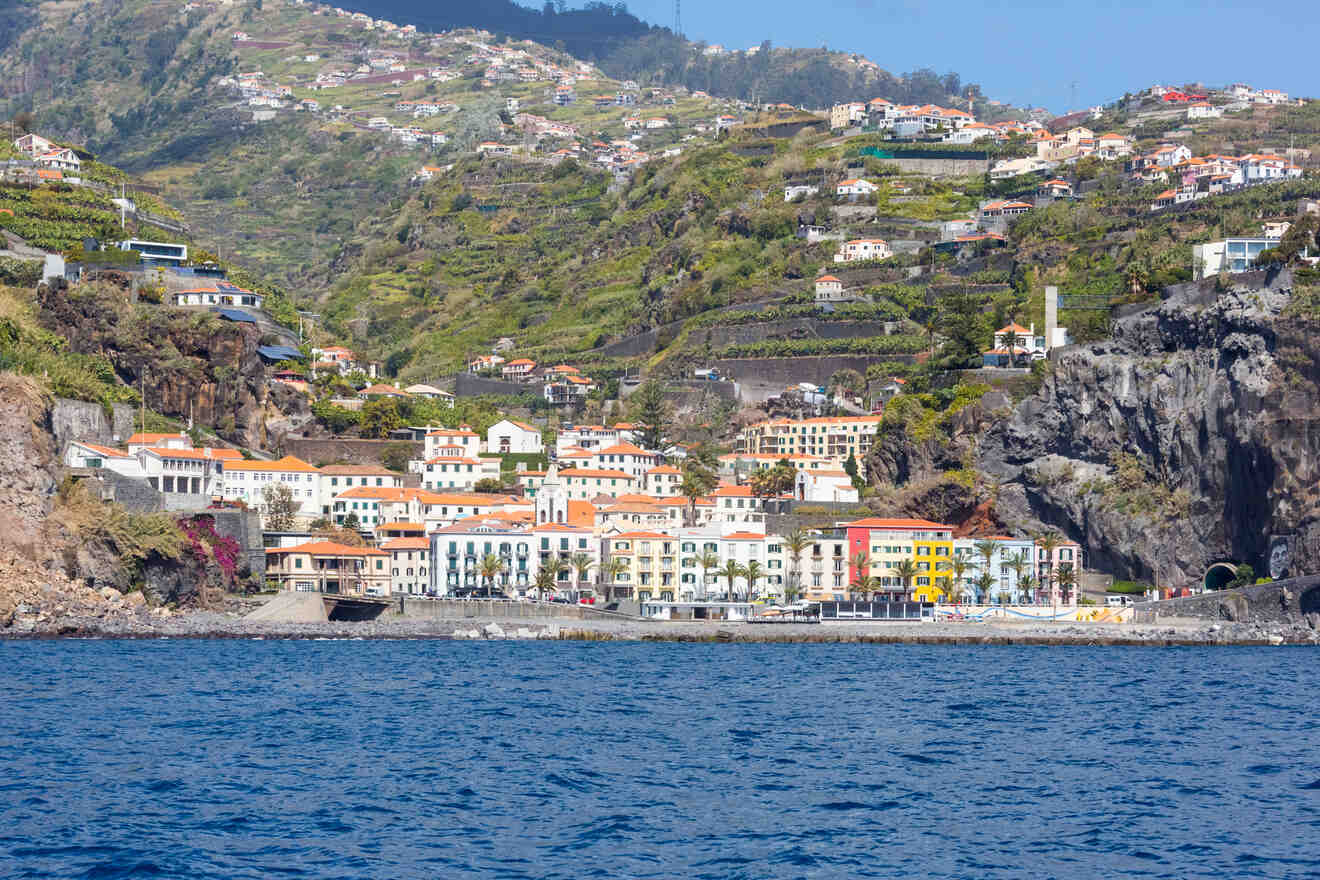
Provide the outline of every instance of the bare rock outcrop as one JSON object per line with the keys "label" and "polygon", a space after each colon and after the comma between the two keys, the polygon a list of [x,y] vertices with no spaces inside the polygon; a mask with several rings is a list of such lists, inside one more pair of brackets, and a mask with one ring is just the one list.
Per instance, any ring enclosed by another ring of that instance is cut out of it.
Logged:
{"label": "bare rock outcrop", "polygon": [[1162,304],[1117,319],[1111,341],[1061,350],[1053,357],[1042,387],[977,442],[978,469],[1005,484],[997,506],[1005,521],[1054,526],[1085,545],[1089,564],[1127,577],[1158,578],[1163,583],[1199,582],[1209,564],[1219,561],[1246,562],[1273,576],[1314,570],[1320,563],[1320,521],[1316,487],[1320,482],[1320,433],[1314,424],[1320,412],[1320,351],[1310,319],[1284,314],[1292,296],[1289,273],[1240,275],[1226,291],[1213,280],[1168,289]]}

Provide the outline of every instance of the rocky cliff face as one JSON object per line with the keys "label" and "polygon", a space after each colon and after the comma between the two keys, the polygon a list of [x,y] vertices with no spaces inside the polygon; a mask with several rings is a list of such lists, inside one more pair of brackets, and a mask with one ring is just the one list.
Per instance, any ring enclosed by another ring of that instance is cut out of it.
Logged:
{"label": "rocky cliff face", "polygon": [[143,376],[148,405],[166,415],[212,425],[224,439],[242,446],[265,447],[267,389],[263,366],[257,353],[261,333],[255,327],[222,321],[205,311],[130,306],[123,291],[113,285],[100,283],[71,286],[59,284],[39,288],[42,321],[48,328],[66,337],[73,352],[105,355],[123,381],[138,388]]}
{"label": "rocky cliff face", "polygon": [[1041,389],[975,440],[977,468],[1003,484],[995,509],[1004,522],[1021,527],[1054,526],[1085,546],[1089,565],[1125,577],[1152,578],[1173,584],[1199,582],[1210,564],[1221,561],[1248,562],[1261,574],[1308,573],[1320,568],[1320,430],[1320,342],[1313,321],[1283,315],[1291,297],[1291,277],[1286,274],[1237,276],[1231,289],[1219,291],[1215,281],[1169,289],[1162,304],[1116,320],[1112,342],[1057,351]]}
{"label": "rocky cliff face", "polygon": [[47,522],[57,484],[59,468],[51,420],[51,399],[31,380],[8,373],[0,373],[0,524],[0,542],[28,558],[35,558],[48,539]]}

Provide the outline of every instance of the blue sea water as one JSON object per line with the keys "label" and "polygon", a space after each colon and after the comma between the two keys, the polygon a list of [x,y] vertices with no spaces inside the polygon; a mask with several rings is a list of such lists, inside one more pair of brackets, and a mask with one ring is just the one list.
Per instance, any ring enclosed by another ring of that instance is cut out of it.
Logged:
{"label": "blue sea water", "polygon": [[0,643],[0,877],[393,878],[1320,877],[1320,726],[1316,652],[1286,649],[1164,649],[398,641],[54,641]]}

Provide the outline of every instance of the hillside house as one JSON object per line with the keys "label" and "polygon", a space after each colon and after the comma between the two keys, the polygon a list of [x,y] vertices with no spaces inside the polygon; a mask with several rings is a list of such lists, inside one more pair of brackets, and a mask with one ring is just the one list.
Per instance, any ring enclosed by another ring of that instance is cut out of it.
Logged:
{"label": "hillside house", "polygon": [[264,295],[243,289],[224,281],[217,281],[214,286],[179,291],[171,295],[172,304],[179,307],[198,306],[233,307],[262,309],[264,302]]}
{"label": "hillside house", "polygon": [[867,260],[879,260],[886,259],[892,256],[892,251],[885,240],[876,238],[850,240],[843,243],[839,251],[834,256],[834,263],[843,263]]}
{"label": "hillside house", "polygon": [[505,454],[544,454],[545,448],[540,429],[528,423],[504,418],[490,427],[486,433],[486,448],[489,453]]}
{"label": "hillside house", "polygon": [[1222,109],[1214,106],[1205,101],[1199,101],[1187,105],[1186,116],[1188,120],[1210,119],[1214,119],[1222,117],[1223,113]]}
{"label": "hillside house", "polygon": [[37,166],[59,170],[65,172],[75,173],[80,171],[81,161],[77,155],[70,149],[56,147],[35,157],[33,161]]}
{"label": "hillside house", "polygon": [[864,179],[848,179],[840,182],[836,187],[836,195],[841,196],[853,196],[874,194],[878,189],[878,186]]}
{"label": "hillside house", "polygon": [[1037,196],[1049,198],[1068,198],[1072,196],[1073,192],[1072,186],[1068,182],[1061,179],[1057,178],[1044,182],[1037,186],[1036,192]]}
{"label": "hillside house", "polygon": [[533,377],[537,362],[526,358],[519,358],[506,362],[501,369],[502,377],[507,381],[516,381],[523,382],[528,381]]}
{"label": "hillside house", "polygon": [[983,353],[983,366],[996,368],[1029,366],[1031,361],[1045,358],[1046,354],[1045,338],[1034,335],[1034,324],[1027,329],[1015,323],[1011,323],[995,332],[993,348]]}
{"label": "hillside house", "polygon": [[413,396],[428,399],[438,400],[453,408],[455,400],[455,394],[435,387],[428,384],[417,383],[402,390]]}
{"label": "hillside house", "polygon": [[16,139],[13,143],[16,150],[31,158],[46,154],[58,149],[55,143],[35,133],[28,133]]}
{"label": "hillside house", "polygon": [[798,184],[796,185],[786,185],[784,192],[784,201],[789,202],[800,197],[804,198],[818,194],[820,186],[804,184]]}
{"label": "hillside house", "polygon": [[512,156],[512,147],[498,142],[485,141],[477,146],[477,153],[484,155]]}
{"label": "hillside house", "polygon": [[543,393],[546,400],[553,405],[577,404],[585,401],[589,393],[595,390],[596,386],[589,378],[574,374],[569,374],[546,382],[543,386]]}
{"label": "hillside house", "polygon": [[991,201],[981,206],[979,216],[984,226],[987,221],[996,222],[1002,222],[1028,212],[1033,208],[1030,203],[1014,200]]}

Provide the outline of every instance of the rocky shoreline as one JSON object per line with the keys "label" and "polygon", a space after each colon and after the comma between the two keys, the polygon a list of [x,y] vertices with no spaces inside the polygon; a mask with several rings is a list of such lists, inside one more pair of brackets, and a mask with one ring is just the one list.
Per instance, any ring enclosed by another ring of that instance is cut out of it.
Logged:
{"label": "rocky shoreline", "polygon": [[165,615],[144,609],[108,608],[97,614],[68,614],[28,620],[20,616],[0,630],[0,639],[90,638],[105,639],[211,639],[488,640],[560,640],[649,642],[806,643],[1038,646],[1247,646],[1320,645],[1320,633],[1305,625],[1189,621],[1155,624],[1000,623],[790,624],[700,623],[629,620],[607,621],[566,620],[553,622],[483,618],[455,620],[420,619],[391,616],[372,621],[289,624],[246,621],[238,612],[195,611]]}

